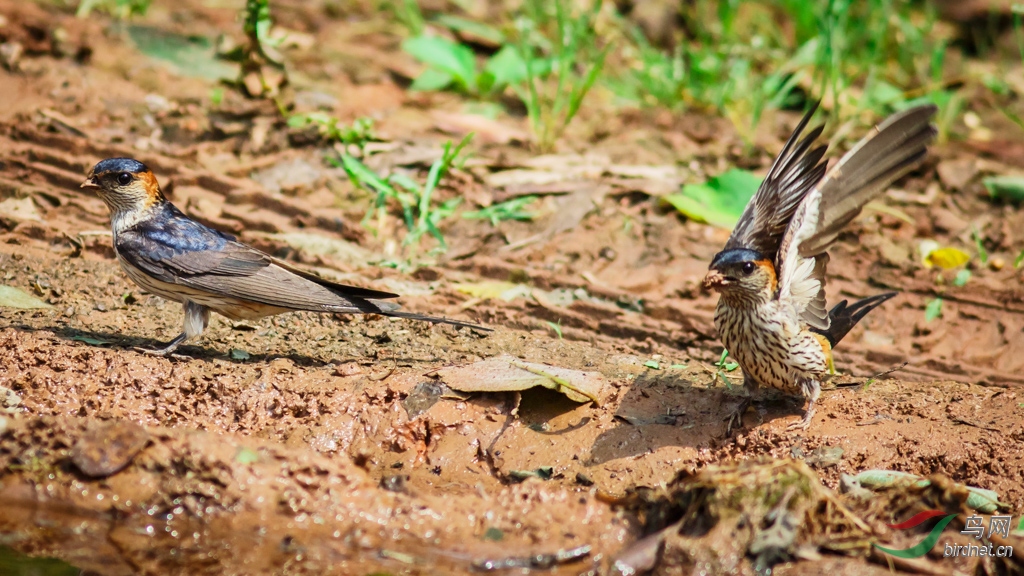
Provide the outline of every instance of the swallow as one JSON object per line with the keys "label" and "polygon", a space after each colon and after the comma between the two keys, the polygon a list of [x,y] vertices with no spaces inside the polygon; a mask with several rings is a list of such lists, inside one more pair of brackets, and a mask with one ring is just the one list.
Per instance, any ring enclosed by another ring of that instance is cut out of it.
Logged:
{"label": "swallow", "polygon": [[118,262],[129,278],[141,288],[166,299],[182,303],[185,314],[183,332],[158,350],[146,352],[163,356],[170,354],[185,342],[202,334],[208,325],[211,310],[232,320],[251,320],[292,311],[310,311],[328,313],[373,314],[487,330],[491,330],[468,322],[398,311],[399,305],[384,300],[398,298],[397,294],[335,283],[299,269],[239,241],[234,236],[206,226],[189,218],[165,198],[153,173],[145,164],[131,158],[110,158],[95,164],[80,187],[94,190],[109,209],[114,248]]}
{"label": "swallow", "polygon": [[[715,254],[702,286],[719,294],[714,320],[720,339],[730,354],[742,369],[745,389],[751,393],[762,385],[808,401],[803,419],[788,428],[805,430],[811,423],[822,379],[832,364],[832,350],[866,314],[896,294],[891,292],[862,299],[848,306],[845,300],[826,312],[825,275],[829,257],[827,251],[844,227],[860,213],[864,205],[884,192],[891,183],[921,164],[936,133],[930,122],[937,109],[931,105],[916,106],[888,117],[829,169],[823,160],[827,145],[813,146],[824,127],[817,127],[800,139],[816,108],[815,104],[795,129],[742,214],[722,251]],[[750,401],[749,393],[727,423],[727,435],[740,420]]]}

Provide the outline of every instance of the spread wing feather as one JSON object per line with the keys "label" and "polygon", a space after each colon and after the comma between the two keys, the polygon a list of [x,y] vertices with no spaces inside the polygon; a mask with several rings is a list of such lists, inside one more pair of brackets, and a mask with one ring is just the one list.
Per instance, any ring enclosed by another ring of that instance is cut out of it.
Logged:
{"label": "spread wing feather", "polygon": [[781,242],[776,263],[779,279],[778,298],[790,304],[804,322],[814,329],[828,330],[830,323],[825,304],[825,271],[828,260],[826,251],[844,226],[859,214],[864,205],[880,194],[894,181],[918,165],[925,157],[927,145],[936,134],[929,122],[936,111],[935,106],[926,105],[909,109],[892,116],[876,127],[874,133],[864,138],[835,165],[812,191],[805,196],[795,211]]}
{"label": "spread wing feather", "polygon": [[858,215],[865,204],[883,192],[891,183],[917,166],[925,158],[927,145],[937,133],[930,122],[937,110],[934,105],[925,105],[912,108],[891,116],[876,127],[874,133],[864,138],[837,163],[825,176],[818,187],[821,192],[821,203],[814,233],[800,242],[800,255],[807,256],[823,252],[834,241],[841,229]]}
{"label": "spread wing feather", "polygon": [[804,116],[788,140],[753,197],[745,209],[725,246],[724,250],[743,248],[754,250],[769,257],[776,254],[782,237],[791,218],[805,196],[824,175],[826,166],[820,162],[826,151],[826,146],[810,148],[822,131],[822,127],[815,128],[801,140],[800,137],[817,108],[817,102]]}

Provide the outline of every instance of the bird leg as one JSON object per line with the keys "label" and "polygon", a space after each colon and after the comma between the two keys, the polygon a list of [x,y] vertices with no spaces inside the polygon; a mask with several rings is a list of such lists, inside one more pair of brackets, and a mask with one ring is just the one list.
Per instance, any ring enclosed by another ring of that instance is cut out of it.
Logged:
{"label": "bird leg", "polygon": [[751,404],[751,398],[748,396],[742,398],[740,404],[726,418],[726,437],[730,434],[733,427],[739,428],[743,426],[742,419],[743,415]]}
{"label": "bird leg", "polygon": [[820,395],[820,384],[817,379],[807,378],[800,383],[804,394],[808,399],[808,404],[803,418],[799,421],[788,426],[786,430],[806,430],[809,426],[816,411],[815,404]]}
{"label": "bird leg", "polygon": [[155,350],[138,349],[147,354],[165,357],[170,355],[182,344],[188,340],[200,335],[208,326],[210,311],[208,307],[189,301],[185,301],[184,306],[185,315],[183,332],[169,342],[162,348]]}
{"label": "bird leg", "polygon": [[182,333],[169,342],[163,347],[155,350],[140,348],[134,348],[137,350],[148,355],[164,357],[171,355],[178,347],[188,339],[187,332],[182,332]]}
{"label": "bird leg", "polygon": [[727,428],[726,435],[729,435],[734,426],[738,428],[742,427],[742,417],[751,404],[753,395],[759,386],[758,382],[744,372],[744,378],[743,387],[748,394],[741,399],[740,404],[725,419]]}

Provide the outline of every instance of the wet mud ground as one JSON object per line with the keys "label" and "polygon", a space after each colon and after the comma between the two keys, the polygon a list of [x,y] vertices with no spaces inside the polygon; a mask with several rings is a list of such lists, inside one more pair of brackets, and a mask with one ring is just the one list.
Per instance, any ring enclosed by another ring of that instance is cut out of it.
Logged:
{"label": "wet mud ground", "polygon": [[[681,482],[719,463],[801,461],[816,486],[837,492],[841,475],[872,469],[896,470],[994,490],[1015,517],[1024,509],[1024,308],[1019,271],[1012,266],[1024,215],[984,199],[980,174],[1010,172],[1007,158],[981,157],[961,144],[938,145],[926,164],[849,227],[831,254],[830,302],[896,289],[902,293],[855,328],[835,354],[839,375],[826,387],[809,431],[786,431],[803,410],[796,400],[772,397],[745,414],[744,428],[727,436],[724,419],[738,403],[739,376],[713,367],[721,351],[711,323],[715,299],[697,285],[728,232],[686,221],[658,204],[664,190],[736,163],[763,170],[798,117],[777,113],[754,155],[740,153],[739,138],[717,118],[632,112],[616,115],[599,130],[585,109],[578,129],[555,155],[538,157],[487,123],[472,161],[439,191],[484,205],[526,190],[543,195],[532,223],[453,219],[442,227],[451,249],[412,270],[378,265],[396,256],[397,217],[375,236],[359,224],[370,200],[323,160],[328,151],[287,128],[271,106],[228,92],[216,107],[208,99],[212,81],[176,71],[140,53],[126,34],[101,18],[80,20],[37,5],[0,0],[1,36],[29,47],[18,64],[0,70],[0,282],[36,295],[53,307],[39,310],[0,309],[0,427],[0,541],[23,555],[58,558],[94,574],[463,573],[490,569],[561,574],[608,573],[615,558],[653,528],[644,497],[668,510]],[[294,263],[342,281],[401,293],[405,310],[470,320],[495,328],[492,333],[392,319],[295,313],[238,325],[216,315],[204,337],[181,348],[181,357],[157,358],[141,352],[177,335],[183,321],[180,306],[142,292],[127,279],[113,258],[104,205],[77,187],[94,162],[115,154],[139,157],[155,169],[170,199],[189,214]],[[374,165],[422,175],[445,141],[470,130],[454,96],[407,93],[395,77],[412,66],[387,34],[340,19],[316,21],[316,6],[282,3],[281,24],[310,36],[322,49],[294,49],[293,95],[327,95],[330,112],[345,120],[371,114],[383,142]],[[576,403],[551,390],[466,394],[446,388],[436,371],[503,355],[602,375],[608,383],[602,403]],[[665,542],[658,573],[753,573],[754,561],[724,528]],[[976,230],[997,266],[977,266],[967,286],[938,285],[915,251],[921,237],[968,247]],[[776,567],[777,574],[881,574],[891,567],[863,545],[854,553],[803,554]],[[173,16],[156,5],[144,23],[166,31],[212,35],[235,27],[235,10],[195,3]],[[903,519],[905,509],[874,504],[858,511],[883,543],[916,542],[883,526]],[[947,574],[955,565],[934,557],[892,569]],[[962,573],[1013,573],[1017,566],[962,562]],[[939,293],[946,299],[941,317],[926,323],[924,305]],[[926,501],[961,512],[956,487]],[[493,286],[515,287],[515,298],[493,298]],[[504,130],[523,130],[523,119],[509,117]]]}

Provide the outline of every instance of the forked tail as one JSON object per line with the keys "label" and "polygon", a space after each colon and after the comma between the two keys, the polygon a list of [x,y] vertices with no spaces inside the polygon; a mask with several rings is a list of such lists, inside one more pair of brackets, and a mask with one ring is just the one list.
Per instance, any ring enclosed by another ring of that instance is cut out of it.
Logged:
{"label": "forked tail", "polygon": [[829,312],[830,325],[828,329],[823,330],[811,328],[811,330],[825,337],[833,349],[860,320],[880,304],[895,296],[898,292],[889,292],[862,299],[847,307],[847,299],[837,303]]}
{"label": "forked tail", "polygon": [[439,324],[446,324],[458,327],[470,328],[490,332],[494,329],[472,323],[463,321],[408,312],[400,311],[398,304],[371,298],[359,300],[353,300],[354,305],[361,305],[361,309],[363,313],[379,314],[384,316],[401,318]]}

